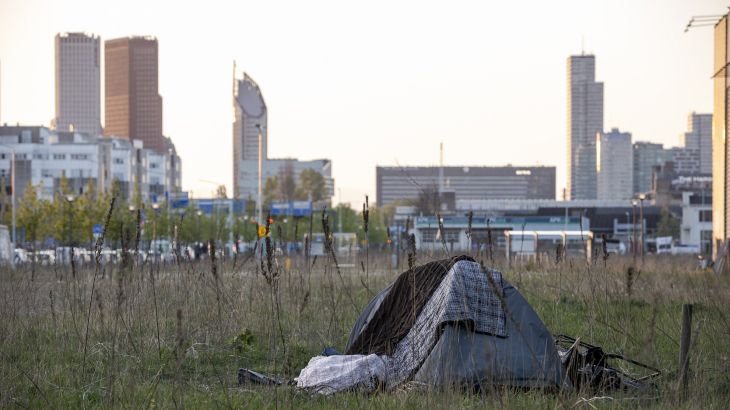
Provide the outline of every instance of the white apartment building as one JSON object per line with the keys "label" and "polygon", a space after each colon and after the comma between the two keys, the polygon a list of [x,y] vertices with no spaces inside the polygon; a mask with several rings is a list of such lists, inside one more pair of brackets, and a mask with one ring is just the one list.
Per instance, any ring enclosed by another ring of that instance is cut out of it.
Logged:
{"label": "white apartment building", "polygon": [[[0,144],[12,146],[15,150],[16,186],[18,190],[18,198],[22,198],[28,183],[34,186],[43,186],[42,196],[53,200],[53,193],[59,186],[63,174],[74,193],[82,194],[90,181],[103,192],[109,192],[115,179],[120,186],[124,200],[132,198],[136,183],[139,184],[142,202],[153,202],[157,197],[181,188],[181,162],[171,141],[167,139],[169,147],[167,153],[158,153],[144,148],[141,141],[112,137],[93,137],[77,132],[54,132],[44,127],[2,126],[0,130]],[[10,149],[0,145],[0,178],[7,193],[11,192],[12,181]]]}
{"label": "white apartment building", "polygon": [[621,133],[617,128],[613,128],[609,133],[598,133],[596,141],[596,161],[598,200],[604,200],[625,199],[633,197],[633,170],[631,133]]}
{"label": "white apartment building", "polygon": [[85,33],[60,33],[55,38],[55,117],[52,121],[52,128],[61,131],[72,131],[84,133],[93,136],[102,135],[102,130],[100,119],[100,99],[101,95],[100,76],[101,40],[99,36]]}
{"label": "white apartment building", "polygon": [[705,195],[689,192],[682,192],[682,219],[680,236],[681,244],[698,246],[698,250],[700,254],[706,254],[707,250],[712,251],[713,222],[712,221],[712,196],[709,192]]}

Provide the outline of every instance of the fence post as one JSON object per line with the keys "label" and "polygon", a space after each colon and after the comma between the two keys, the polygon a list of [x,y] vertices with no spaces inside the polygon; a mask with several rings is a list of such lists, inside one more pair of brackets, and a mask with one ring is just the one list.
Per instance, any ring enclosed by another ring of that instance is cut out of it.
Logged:
{"label": "fence post", "polygon": [[680,348],[679,365],[678,382],[678,389],[682,390],[686,387],[688,382],[689,360],[689,352],[691,340],[691,335],[692,331],[691,327],[692,317],[692,304],[683,304],[682,309]]}

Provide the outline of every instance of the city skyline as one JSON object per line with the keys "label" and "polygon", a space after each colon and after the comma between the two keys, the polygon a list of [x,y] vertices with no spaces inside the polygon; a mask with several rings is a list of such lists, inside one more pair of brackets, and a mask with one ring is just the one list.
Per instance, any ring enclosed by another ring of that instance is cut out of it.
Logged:
{"label": "city skyline", "polygon": [[[438,7],[425,7],[398,29],[396,24],[410,9],[402,5],[393,6],[385,17],[375,9],[362,11],[361,16],[338,19],[316,16],[319,9],[348,10],[333,6],[275,10],[259,4],[249,8],[257,16],[235,36],[221,23],[199,38],[189,37],[183,28],[155,27],[154,12],[133,21],[116,23],[112,17],[129,11],[88,6],[100,21],[80,18],[49,3],[1,4],[2,16],[16,15],[13,21],[0,17],[0,59],[2,63],[2,123],[47,124],[53,112],[53,94],[41,86],[53,83],[52,71],[43,68],[53,57],[51,40],[57,32],[90,31],[106,39],[142,33],[156,36],[160,42],[160,93],[166,97],[164,129],[177,143],[179,153],[187,162],[183,185],[197,196],[213,189],[197,179],[210,179],[232,188],[230,161],[219,161],[230,156],[230,65],[233,59],[267,89],[267,101],[274,114],[269,122],[274,141],[268,148],[273,157],[332,158],[345,202],[360,203],[365,194],[375,195],[373,175],[376,164],[384,166],[438,163],[438,142],[444,141],[445,164],[497,166],[511,163],[557,165],[557,196],[565,185],[565,102],[565,57],[580,53],[581,36],[585,34],[585,51],[599,56],[597,78],[606,84],[604,128],[616,126],[631,132],[636,140],[676,145],[676,136],[685,130],[687,112],[711,112],[712,29],[698,29],[681,33],[692,14],[715,14],[725,9],[721,3],[659,7],[659,3],[644,3],[630,9],[605,3],[599,6],[563,5],[547,12],[551,23],[538,21],[544,16],[526,15],[524,24],[550,35],[528,42],[528,36],[497,21],[492,28],[478,24],[491,13],[510,12],[510,5],[500,9],[456,6],[442,16],[444,29],[432,29],[426,22],[441,15]],[[58,13],[58,17],[24,39],[22,48],[10,43],[13,26],[36,10],[42,13]],[[613,42],[632,38],[629,49],[611,44],[610,37],[602,33],[613,17],[629,25]],[[292,30],[303,30],[302,23],[292,23],[302,13],[315,19],[306,26],[322,24],[299,38],[281,38]],[[226,6],[214,5],[201,16],[205,26],[217,19],[227,20]],[[656,74],[652,62],[696,60],[668,73]],[[372,15],[386,30],[365,37],[358,32]],[[648,31],[638,26],[649,16],[665,21]],[[185,25],[193,22],[195,13],[173,12]],[[531,75],[528,60],[541,60],[540,76]],[[500,43],[492,41],[496,29],[513,37]],[[331,54],[341,42],[351,43],[351,51]],[[571,11],[571,24],[563,24],[559,12]],[[34,55],[33,67],[20,57],[24,52]],[[531,121],[524,126],[516,120],[529,112]],[[330,33],[340,29],[345,35],[333,40]],[[412,47],[406,56],[397,51],[407,44]],[[20,101],[25,93],[34,95],[32,102]],[[221,40],[205,49],[212,35]],[[85,3],[75,3],[66,9],[82,8]],[[206,135],[206,144],[198,144],[201,133]],[[396,38],[395,45],[384,42],[384,38]],[[637,112],[651,107],[649,115]],[[514,55],[515,47],[526,52]]]}

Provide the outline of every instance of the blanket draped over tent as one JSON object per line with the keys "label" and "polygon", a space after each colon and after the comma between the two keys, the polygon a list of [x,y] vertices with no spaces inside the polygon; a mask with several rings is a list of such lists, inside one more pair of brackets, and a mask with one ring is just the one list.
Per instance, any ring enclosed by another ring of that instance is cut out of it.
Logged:
{"label": "blanket draped over tent", "polygon": [[390,290],[382,301],[367,325],[347,349],[346,354],[365,354],[391,355],[395,349],[394,345],[408,333],[424,306],[441,283],[443,278],[456,262],[463,260],[474,261],[469,256],[459,256],[447,259],[430,262],[402,273],[392,285]]}
{"label": "blanket draped over tent", "polygon": [[[389,374],[386,387],[392,388],[411,378],[430,354],[440,335],[443,323],[463,323],[474,332],[485,333],[502,337],[506,336],[505,323],[505,313],[496,294],[502,295],[501,272],[483,267],[477,263],[469,261],[460,261],[454,264],[424,307],[410,331],[397,345],[393,355],[384,357]],[[489,280],[486,275],[490,275],[497,289],[491,289]]]}

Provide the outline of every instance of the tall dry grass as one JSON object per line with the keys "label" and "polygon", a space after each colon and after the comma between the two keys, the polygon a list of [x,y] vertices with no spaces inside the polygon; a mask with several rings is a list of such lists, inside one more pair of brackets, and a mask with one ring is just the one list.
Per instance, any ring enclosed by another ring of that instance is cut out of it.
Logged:
{"label": "tall dry grass", "polygon": [[[502,253],[481,245],[471,254],[476,260],[503,271],[506,280],[516,283],[553,334],[564,333],[662,369],[657,391],[600,394],[597,398],[590,392],[566,393],[497,389],[477,393],[463,390],[436,390],[408,384],[394,391],[373,394],[345,393],[328,398],[310,398],[286,386],[269,387],[237,385],[237,369],[244,367],[288,380],[296,376],[310,358],[329,346],[343,352],[351,327],[372,296],[393,281],[401,270],[392,268],[390,254],[370,251],[357,265],[344,267],[335,263],[336,253],[329,243],[326,255],[306,260],[300,256],[291,257],[288,271],[285,257],[273,251],[281,240],[274,235],[263,239],[252,252],[229,260],[213,257],[199,263],[179,254],[172,263],[140,263],[135,255],[141,248],[135,226],[104,234],[121,238],[126,257],[117,265],[29,265],[15,271],[3,267],[0,288],[0,405],[32,408],[146,408],[383,407],[580,407],[622,408],[626,407],[685,408],[726,407],[730,396],[730,316],[730,279],[694,270],[695,260],[687,257],[647,256],[645,265],[634,266],[631,256],[604,255],[598,249],[590,261],[556,250],[559,258],[508,266]],[[684,396],[676,389],[681,303],[693,303],[695,311],[690,361],[690,389]],[[448,256],[452,249],[442,242],[437,250],[428,252],[402,246],[402,259],[409,266]]]}

